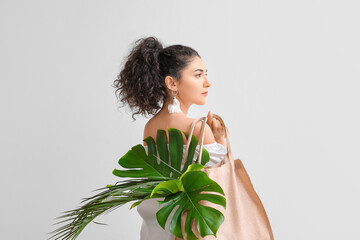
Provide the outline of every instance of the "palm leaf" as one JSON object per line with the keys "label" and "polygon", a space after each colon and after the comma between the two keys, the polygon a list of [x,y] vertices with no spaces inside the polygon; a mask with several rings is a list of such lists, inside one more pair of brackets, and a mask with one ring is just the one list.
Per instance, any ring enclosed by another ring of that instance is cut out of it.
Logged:
{"label": "palm leaf", "polygon": [[161,182],[163,181],[159,180],[151,181],[146,179],[139,180],[138,179],[129,180],[123,181],[115,185],[109,185],[105,188],[98,189],[103,191],[91,197],[82,200],[83,205],[73,210],[67,211],[57,219],[65,219],[55,224],[66,223],[65,225],[50,233],[54,234],[48,239],[75,239],[80,234],[87,224],[93,221],[99,215],[110,212],[123,205],[131,201],[143,199],[149,196],[153,188]]}
{"label": "palm leaf", "polygon": [[[223,215],[213,208],[203,206],[198,203],[201,199],[219,204],[225,207],[225,200],[222,196],[213,194],[203,194],[202,191],[211,191],[223,194],[221,188],[200,170],[209,160],[209,153],[203,148],[202,153],[201,164],[192,164],[198,140],[194,135],[191,140],[187,158],[182,169],[183,149],[183,139],[181,131],[173,128],[169,128],[169,146],[167,146],[166,132],[162,130],[157,130],[156,142],[151,136],[144,139],[148,147],[148,153],[141,144],[132,147],[119,161],[119,165],[126,170],[113,169],[113,175],[124,178],[132,178],[113,185],[109,185],[105,188],[99,189],[103,191],[91,197],[83,199],[82,206],[66,212],[58,218],[64,219],[56,224],[67,223],[51,233],[55,234],[50,239],[75,240],[88,223],[92,222],[98,216],[111,211],[129,202],[135,201],[130,208],[137,206],[147,199],[165,197],[160,203],[170,202],[156,213],[159,224],[163,227],[168,217],[167,212],[174,208],[173,203],[181,204],[179,208],[172,219],[170,231],[176,236],[181,237],[181,222],[178,217],[183,211],[188,210],[188,218],[197,220],[200,234],[215,235],[218,228],[223,220]],[[188,226],[190,220],[187,220],[185,225],[186,236],[190,239],[194,239],[192,231]],[[193,204],[192,208],[189,203]]]}

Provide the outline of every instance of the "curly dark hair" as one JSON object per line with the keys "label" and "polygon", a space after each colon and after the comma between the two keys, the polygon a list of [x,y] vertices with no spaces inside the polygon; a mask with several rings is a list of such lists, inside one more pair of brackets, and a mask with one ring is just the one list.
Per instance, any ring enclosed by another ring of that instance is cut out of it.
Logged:
{"label": "curly dark hair", "polygon": [[132,117],[135,121],[134,115],[141,114],[146,117],[149,115],[155,115],[161,108],[167,96],[166,86],[164,80],[166,76],[171,76],[178,80],[181,78],[181,72],[195,56],[200,56],[197,51],[189,47],[181,45],[172,45],[165,48],[156,37],[147,37],[135,41],[135,45],[128,56],[122,70],[113,84],[113,87],[116,88],[115,94],[120,101],[125,105],[127,103],[132,111]]}

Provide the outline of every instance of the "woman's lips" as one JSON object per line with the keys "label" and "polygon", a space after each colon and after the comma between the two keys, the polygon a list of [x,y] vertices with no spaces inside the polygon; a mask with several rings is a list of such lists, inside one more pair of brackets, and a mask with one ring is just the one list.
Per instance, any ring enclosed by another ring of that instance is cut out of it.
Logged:
{"label": "woman's lips", "polygon": [[208,92],[205,92],[201,94],[207,95]]}

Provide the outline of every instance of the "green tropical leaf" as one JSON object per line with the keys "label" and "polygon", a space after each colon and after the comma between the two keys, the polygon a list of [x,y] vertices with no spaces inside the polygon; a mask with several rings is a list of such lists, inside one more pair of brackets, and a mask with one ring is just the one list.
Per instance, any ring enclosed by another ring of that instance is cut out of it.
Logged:
{"label": "green tropical leaf", "polygon": [[[168,148],[165,130],[158,130],[156,138],[157,142],[156,143],[152,137],[148,137],[144,139],[148,147],[148,153],[147,155],[143,145],[139,144],[135,146],[124,155],[119,161],[119,165],[128,170],[122,170],[114,169],[113,174],[119,177],[144,178],[153,179],[164,179],[162,180],[177,179],[184,172],[193,161],[198,140],[195,136],[192,136],[188,153],[187,159],[182,170],[181,166],[183,155],[183,138],[180,130],[172,128],[168,128],[169,136],[169,150]],[[209,160],[209,154],[203,147],[202,152],[202,157],[201,162],[204,166]],[[169,159],[169,154],[171,157],[171,162]],[[159,157],[156,157],[158,153]]]}
{"label": "green tropical leaf", "polygon": [[[172,128],[168,128],[169,138],[169,149],[171,160],[171,164],[174,168],[181,171],[181,165],[183,157],[183,138],[180,130]],[[178,178],[180,174],[177,171],[175,174],[175,171],[171,177]]]}
{"label": "green tropical leaf", "polygon": [[91,197],[82,200],[83,205],[73,210],[67,211],[57,219],[64,219],[55,224],[66,224],[50,233],[53,234],[49,239],[76,239],[88,223],[92,222],[96,217],[102,214],[113,211],[117,208],[122,206],[127,203],[133,201],[147,199],[154,187],[158,185],[162,180],[151,181],[146,179],[132,179],[130,180],[122,181],[114,185],[109,185],[105,188],[97,189],[103,191]]}
{"label": "green tropical leaf", "polygon": [[184,191],[181,181],[174,179],[175,180],[171,180],[162,182],[155,187],[152,192],[150,196],[150,198],[155,198],[154,195],[158,193],[164,194],[168,195],[176,193],[180,191]]}
{"label": "green tropical leaf", "polygon": [[[218,228],[223,221],[223,215],[215,209],[203,206],[198,203],[201,199],[225,206],[225,200],[221,195],[200,193],[204,191],[215,192],[223,194],[222,189],[204,173],[200,171],[209,160],[209,155],[205,148],[201,149],[202,153],[201,164],[192,164],[198,142],[196,137],[192,136],[186,160],[182,168],[184,146],[182,133],[179,129],[169,128],[169,146],[167,142],[166,132],[162,130],[157,131],[156,141],[151,137],[144,138],[149,152],[146,153],[144,146],[140,144],[133,147],[119,160],[119,164],[124,170],[113,169],[113,175],[124,178],[132,178],[99,190],[106,190],[82,201],[83,205],[73,210],[66,212],[58,218],[64,219],[57,224],[67,223],[51,233],[55,234],[50,239],[75,240],[87,224],[93,221],[97,216],[111,211],[127,203],[136,201],[131,205],[131,209],[137,206],[147,199],[154,198],[165,198],[160,204],[171,201],[158,211],[156,216],[159,223],[163,228],[170,213],[176,204],[180,205],[171,222],[170,232],[181,238],[181,223],[179,217],[183,211],[188,211],[188,218],[197,220],[200,234],[215,235]],[[186,220],[185,232],[188,239],[195,239],[192,232],[189,228],[190,220]],[[188,134],[184,133],[187,138]]]}
{"label": "green tropical leaf", "polygon": [[159,183],[152,191],[150,197],[151,198],[155,198],[154,196],[157,194],[164,194],[169,195],[174,194],[180,191],[184,191],[184,189],[181,181],[183,177],[187,173],[191,171],[198,171],[203,168],[204,168],[204,166],[200,164],[193,164],[188,167],[188,168],[180,177],[179,179],[170,180]]}
{"label": "green tropical leaf", "polygon": [[[216,232],[224,220],[223,214],[219,211],[213,208],[201,205],[198,201],[203,200],[208,201],[226,207],[226,200],[222,195],[207,193],[202,193],[203,191],[210,192],[215,192],[224,195],[224,193],[220,186],[214,181],[209,178],[203,171],[188,171],[183,175],[181,180],[176,180],[182,183],[181,184],[184,191],[178,191],[174,194],[167,196],[163,201],[159,201],[159,204],[168,203],[159,210],[156,215],[158,221],[161,227],[165,229],[165,224],[170,214],[177,205],[179,205],[179,207],[176,211],[170,223],[170,232],[179,238],[183,238],[181,227],[181,215],[187,210],[187,217],[185,223],[185,231],[186,239],[191,240],[198,239],[192,231],[192,222],[194,218],[197,223],[197,227],[200,234],[203,237],[207,235],[212,235],[216,236]],[[164,188],[159,189],[163,190]]]}
{"label": "green tropical leaf", "polygon": [[184,173],[180,176],[179,180],[181,180],[184,176],[187,173],[191,171],[198,171],[204,168],[205,167],[201,164],[195,163],[196,164],[191,164]]}
{"label": "green tropical leaf", "polygon": [[[196,149],[196,147],[198,143],[198,139],[193,135],[192,136],[189,147],[188,154],[185,164],[183,169],[187,169],[190,164],[192,164]],[[189,137],[187,133],[185,133],[185,135],[188,141],[188,137]],[[204,150],[206,151],[205,148]]]}
{"label": "green tropical leaf", "polygon": [[210,157],[208,151],[207,151],[204,149],[203,148],[201,159],[201,165],[202,165],[206,166],[205,165],[209,160]]}

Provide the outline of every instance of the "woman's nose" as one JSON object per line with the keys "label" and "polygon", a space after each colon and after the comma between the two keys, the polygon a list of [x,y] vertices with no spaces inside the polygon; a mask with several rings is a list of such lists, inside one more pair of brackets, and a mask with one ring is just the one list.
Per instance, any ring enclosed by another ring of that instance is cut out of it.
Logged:
{"label": "woman's nose", "polygon": [[206,87],[210,87],[211,85],[211,84],[207,77],[205,77],[205,81],[204,84]]}

